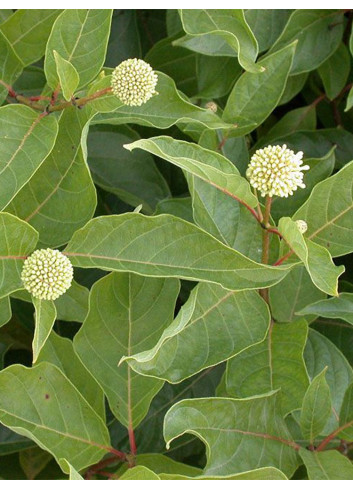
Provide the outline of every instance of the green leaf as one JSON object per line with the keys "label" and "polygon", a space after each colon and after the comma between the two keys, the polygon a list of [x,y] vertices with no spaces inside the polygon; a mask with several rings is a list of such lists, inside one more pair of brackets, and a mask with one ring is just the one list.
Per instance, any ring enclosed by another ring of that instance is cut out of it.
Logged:
{"label": "green leaf", "polygon": [[326,94],[331,101],[338,96],[346,84],[350,70],[350,54],[345,45],[341,43],[338,48],[318,69],[319,74],[322,80]]}
{"label": "green leaf", "polygon": [[123,61],[129,58],[142,58],[140,33],[139,32],[137,19],[138,17],[139,11],[134,9],[114,9],[113,13],[110,36],[105,62],[105,66],[117,66]]}
{"label": "green leaf", "polygon": [[2,24],[7,19],[14,13],[12,9],[0,9],[0,23]]}
{"label": "green leaf", "polygon": [[77,71],[73,65],[68,61],[62,57],[60,55],[57,51],[53,50],[54,57],[56,65],[57,73],[62,92],[64,97],[67,101],[71,100],[75,90],[79,84],[80,79]]}
{"label": "green leaf", "polygon": [[[139,107],[124,106],[117,97],[111,94],[102,96],[89,103],[91,108],[102,113],[95,116],[92,123],[115,124],[135,123],[137,124],[165,129],[170,127],[175,124],[182,122],[196,122],[198,126],[213,129],[232,129],[234,126],[223,121],[214,113],[206,109],[203,109],[189,102],[186,97],[181,95],[177,90],[174,81],[165,74],[158,72],[158,81],[156,89],[158,94],[153,97],[146,103]],[[89,95],[111,86],[111,76],[107,76],[92,85],[89,91]]]}
{"label": "green leaf", "polygon": [[349,441],[353,441],[353,382],[348,387],[345,393],[339,417],[339,435],[338,433],[339,438]]}
{"label": "green leaf", "polygon": [[24,473],[25,473],[28,479],[31,480],[35,479],[38,474],[45,468],[52,458],[51,454],[43,450],[38,447],[33,447],[20,452],[19,457],[20,464]]}
{"label": "green leaf", "polygon": [[[294,444],[282,418],[277,411],[278,397],[276,393],[241,400],[222,398],[213,398],[184,400],[175,404],[166,414],[164,428],[164,434],[168,448],[173,440],[185,433],[194,434],[204,442],[207,448],[207,462],[204,472],[205,476],[222,476],[255,469],[259,466],[278,468],[288,476],[292,475],[297,466],[297,457]],[[241,449],[242,456],[236,456]]]}
{"label": "green leaf", "polygon": [[103,390],[91,375],[81,362],[74,349],[72,341],[67,338],[64,338],[52,331],[49,336],[45,344],[41,350],[38,357],[38,362],[47,362],[57,366],[76,388],[100,417],[105,420],[105,407]]}
{"label": "green leaf", "polygon": [[90,294],[90,307],[88,316],[74,339],[74,347],[82,362],[103,388],[111,409],[117,419],[126,426],[136,427],[146,415],[151,401],[163,385],[162,381],[136,375],[127,364],[118,367],[118,363],[123,355],[130,355],[136,352],[153,346],[164,329],[172,321],[175,303],[179,290],[178,280],[169,279],[153,279],[125,273],[113,273],[95,283]]}
{"label": "green leaf", "polygon": [[337,318],[342,319],[353,325],[353,293],[341,293],[338,297],[334,297],[329,299],[322,300],[314,303],[311,303],[297,313],[298,315],[313,314],[329,318]]}
{"label": "green leaf", "polygon": [[60,459],[60,465],[64,468],[64,472],[69,474],[69,480],[84,480],[83,478],[65,458],[61,458],[63,459]]}
{"label": "green leaf", "polygon": [[277,105],[283,93],[296,47],[296,43],[292,43],[281,50],[261,60],[261,65],[265,68],[265,72],[254,73],[246,72],[238,79],[232,91],[229,96],[224,110],[223,117],[225,121],[236,125],[232,132],[232,136],[240,136],[251,132],[267,118]]}
{"label": "green leaf", "polygon": [[293,220],[301,219],[306,221],[308,225],[307,238],[328,249],[330,253],[333,257],[343,255],[353,251],[353,199],[352,195],[353,179],[353,161],[342,168],[339,172],[316,185],[309,198],[297,212],[293,215]]}
{"label": "green leaf", "polygon": [[171,77],[175,82],[178,88],[189,96],[195,95],[198,91],[196,65],[197,59],[197,55],[182,47],[173,45],[173,41],[177,39],[180,34],[178,34],[162,39],[152,46],[144,58],[154,69],[162,72]]}
{"label": "green leaf", "polygon": [[312,480],[353,480],[353,466],[350,460],[335,450],[331,450],[319,452],[315,451],[309,451],[305,449],[301,449],[299,453],[304,463],[307,470],[309,479]]}
{"label": "green leaf", "polygon": [[0,183],[2,189],[0,200],[0,209],[4,209],[11,201],[37,170],[53,148],[58,130],[58,126],[55,118],[49,117],[44,117],[28,107],[21,105],[14,106],[9,105],[0,108],[0,140],[2,151],[0,166]]}
{"label": "green leaf", "polygon": [[11,45],[14,51],[25,67],[41,59],[45,52],[46,44],[54,22],[62,10],[52,9],[19,9],[1,25],[0,29],[6,37]]}
{"label": "green leaf", "polygon": [[328,250],[312,241],[305,239],[303,235],[299,230],[297,224],[290,217],[284,217],[280,219],[278,228],[287,243],[304,264],[314,284],[323,292],[332,295],[338,295],[338,278],[344,271],[344,266],[336,267]]}
{"label": "green leaf", "polygon": [[0,299],[0,327],[7,323],[11,318],[12,314],[9,295]]}
{"label": "green leaf", "polygon": [[288,76],[287,83],[278,105],[283,105],[287,103],[295,97],[303,88],[308,78],[308,73],[301,73],[303,74]]}
{"label": "green leaf", "polygon": [[36,363],[39,354],[49,336],[54,324],[56,317],[56,310],[55,305],[53,301],[43,300],[37,299],[33,297],[33,302],[35,309],[35,330],[34,337],[32,345],[33,349],[33,364]]}
{"label": "green leaf", "polygon": [[257,292],[253,291],[239,292],[230,292],[217,285],[205,284],[200,284],[193,289],[189,299],[183,307],[174,321],[164,332],[156,345],[151,350],[123,357],[136,372],[166,380],[173,383],[179,382],[210,366],[220,363],[263,339],[269,326],[270,318],[268,308]]}
{"label": "green leaf", "polygon": [[[286,136],[300,130],[314,130],[316,127],[316,115],[315,106],[311,105],[294,109],[288,112],[275,124],[271,128],[266,135],[261,138],[252,149],[252,151],[265,146],[279,138]],[[330,155],[334,154],[332,149]]]}
{"label": "green leaf", "polygon": [[168,474],[160,473],[159,476],[161,480],[288,480],[284,473],[277,469],[273,467],[267,467],[265,468],[260,468],[227,476],[208,476],[190,477],[178,474]]}
{"label": "green leaf", "polygon": [[214,57],[198,55],[196,59],[197,79],[198,86],[197,97],[209,100],[219,98],[229,93],[236,79],[238,78],[242,71],[240,64],[235,58]]}
{"label": "green leaf", "polygon": [[60,459],[65,458],[77,471],[99,461],[109,449],[109,436],[103,421],[58,368],[48,363],[42,363],[29,369],[21,365],[13,365],[0,372],[0,421],[17,433],[24,435],[34,440],[38,446],[52,453],[60,466]]}
{"label": "green leaf", "polygon": [[272,46],[283,30],[292,11],[288,9],[249,9],[245,11],[245,18],[254,34],[259,46],[259,52],[262,52],[268,49]]}
{"label": "green leaf", "polygon": [[210,34],[206,34],[197,36],[186,35],[174,41],[173,44],[175,46],[183,47],[200,54],[208,56],[227,57],[237,57],[237,54],[232,48],[226,41],[226,40],[216,35]]}
{"label": "green leaf", "polygon": [[78,88],[84,87],[97,76],[101,69],[104,62],[108,41],[112,11],[109,9],[67,9],[62,12],[56,20],[53,26],[46,48],[46,52],[44,66],[45,73],[50,87],[55,90],[58,86],[60,82],[56,67],[54,55],[54,50],[67,61],[73,65],[79,75],[80,83]]}
{"label": "green leaf", "polygon": [[271,288],[269,292],[271,310],[274,318],[277,322],[291,322],[295,319],[295,315],[304,307],[318,300],[326,298],[326,295],[315,286],[304,266],[292,269],[282,281]]}
{"label": "green leaf", "polygon": [[19,289],[24,288],[20,277],[22,270],[24,260],[34,249],[38,239],[38,232],[28,224],[13,216],[7,213],[0,213],[0,276],[2,277],[0,285],[0,298],[6,296]]}
{"label": "green leaf", "polygon": [[239,9],[211,9],[207,10],[201,9],[181,9],[180,15],[184,30],[188,35],[197,36],[202,36],[208,33],[211,43],[214,36],[218,36],[225,40],[228,45],[238,54],[239,63],[245,70],[255,72],[253,73],[264,71],[262,67],[254,63],[258,53],[258,45],[255,37],[245,19],[243,10]]}
{"label": "green leaf", "polygon": [[248,181],[241,177],[235,166],[225,157],[215,152],[203,148],[193,143],[189,143],[184,141],[179,141],[167,136],[161,136],[148,139],[142,139],[124,147],[130,150],[137,148],[141,148],[172,163],[193,175],[212,185],[221,191],[229,195],[237,200],[240,199],[252,207],[256,206],[257,200],[250,188]]}
{"label": "green leaf", "polygon": [[23,450],[34,446],[34,442],[18,434],[4,426],[0,424],[0,456],[2,457],[9,454],[13,453],[17,453]]}
{"label": "green leaf", "polygon": [[326,380],[330,388],[332,403],[332,414],[325,427],[324,434],[328,434],[338,427],[338,418],[341,408],[344,396],[346,390],[353,380],[353,371],[347,360],[334,344],[328,339],[316,331],[310,329],[306,346],[304,353],[304,357],[309,376],[312,379],[320,373],[327,366]]}
{"label": "green leaf", "polygon": [[118,132],[109,130],[105,125],[103,129],[98,126],[98,130],[90,131],[88,138],[88,163],[95,183],[104,189],[116,195],[125,202],[133,206],[142,204],[144,213],[152,213],[157,203],[161,200],[170,197],[170,191],[165,180],[159,171],[152,157],[138,150],[132,154],[124,150],[123,146],[139,138],[138,134],[133,132],[130,134],[125,131]]}
{"label": "green leaf", "polygon": [[325,377],[327,368],[326,368],[313,379],[306,392],[303,401],[300,417],[300,424],[303,437],[307,440],[309,440],[311,445],[314,445],[315,438],[322,432],[331,414],[331,398],[329,385],[327,383]]}
{"label": "green leaf", "polygon": [[96,192],[86,162],[86,151],[82,148],[87,129],[86,125],[91,117],[91,111],[66,108],[59,119],[59,132],[53,149],[32,178],[21,190],[6,209],[26,221],[40,232],[40,245],[54,248],[66,243],[70,238],[75,230],[79,228],[91,218],[96,206]]}
{"label": "green leaf", "polygon": [[226,389],[228,394],[237,397],[248,397],[253,395],[264,394],[275,389],[280,389],[281,409],[284,414],[301,407],[304,395],[308,386],[308,377],[303,358],[303,354],[308,332],[306,321],[301,320],[286,324],[274,324],[270,330],[266,339],[262,342],[247,349],[228,361],[226,373]]}
{"label": "green leaf", "polygon": [[[10,85],[19,77],[23,69],[23,65],[20,60],[17,56],[6,38],[2,33],[0,28],[0,79]],[[4,101],[8,93],[8,89],[2,84],[0,84],[0,105]]]}
{"label": "green leaf", "polygon": [[119,480],[160,480],[159,476],[149,469],[141,465],[128,469],[120,478],[119,476]]}
{"label": "green leaf", "polygon": [[171,214],[189,222],[193,223],[192,204],[190,196],[184,198],[172,198],[163,200],[158,203],[156,207],[155,215],[164,214]]}
{"label": "green leaf", "polygon": [[[162,474],[166,478],[165,476],[178,474],[178,476],[189,478],[194,478],[202,475],[202,470],[198,468],[184,464],[162,454],[156,453],[151,454],[141,454],[136,456],[136,466],[143,466],[148,468],[158,475]],[[121,474],[125,473],[128,468],[128,464],[125,464],[119,468],[115,475],[120,477]]]}
{"label": "green leaf", "polygon": [[224,245],[194,225],[173,216],[165,215],[149,217],[136,213],[127,213],[122,215],[98,217],[92,220],[81,230],[74,234],[65,251],[74,266],[85,268],[100,268],[113,271],[128,271],[148,276],[173,277],[217,283],[231,290],[253,289],[266,287],[278,282],[285,276],[290,268],[284,267],[272,267],[256,263]]}
{"label": "green leaf", "polygon": [[346,112],[350,110],[352,108],[353,104],[353,87],[352,87],[349,92],[348,94],[346,106],[344,110]]}
{"label": "green leaf", "polygon": [[294,10],[291,16],[281,35],[277,40],[270,50],[270,52],[275,52],[297,39],[298,44],[291,71],[292,75],[310,71],[318,67],[328,58],[334,53],[341,41],[343,32],[343,14],[337,10],[332,10],[318,9],[314,10],[304,9]]}

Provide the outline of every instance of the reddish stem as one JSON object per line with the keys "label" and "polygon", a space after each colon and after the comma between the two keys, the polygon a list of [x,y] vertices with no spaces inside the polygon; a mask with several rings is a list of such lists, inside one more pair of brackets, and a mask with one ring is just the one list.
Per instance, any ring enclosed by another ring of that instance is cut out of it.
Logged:
{"label": "reddish stem", "polygon": [[294,252],[292,250],[290,251],[285,255],[278,260],[272,265],[274,266],[278,266],[280,265],[291,256]]}
{"label": "reddish stem", "polygon": [[338,428],[329,435],[321,442],[317,448],[317,451],[321,451],[341,432],[345,429],[350,427],[353,425],[353,421],[351,421]]}

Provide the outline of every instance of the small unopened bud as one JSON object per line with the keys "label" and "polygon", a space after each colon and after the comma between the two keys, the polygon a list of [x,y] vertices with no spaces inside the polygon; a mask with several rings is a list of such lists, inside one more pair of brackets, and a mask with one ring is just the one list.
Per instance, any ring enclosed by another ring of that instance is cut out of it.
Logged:
{"label": "small unopened bud", "polygon": [[210,101],[206,103],[205,108],[215,113],[216,113],[218,108],[217,104],[213,101]]}
{"label": "small unopened bud", "polygon": [[308,227],[306,221],[302,220],[295,220],[296,224],[301,234],[303,234],[307,231]]}
{"label": "small unopened bud", "polygon": [[69,259],[59,251],[48,248],[35,251],[25,260],[21,276],[24,287],[29,292],[35,297],[42,300],[55,300],[67,291],[71,285],[73,277],[73,268]]}

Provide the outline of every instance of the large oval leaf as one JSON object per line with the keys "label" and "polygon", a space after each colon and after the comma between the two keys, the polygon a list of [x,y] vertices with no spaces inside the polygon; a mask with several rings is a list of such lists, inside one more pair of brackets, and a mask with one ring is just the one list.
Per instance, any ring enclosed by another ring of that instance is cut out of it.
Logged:
{"label": "large oval leaf", "polygon": [[170,215],[152,216],[145,216],[135,213],[127,213],[123,215],[98,217],[92,220],[83,228],[74,234],[65,251],[74,266],[85,268],[95,267],[115,271],[129,271],[148,276],[164,277],[168,276],[217,283],[230,290],[237,290],[263,288],[278,282],[286,275],[290,267],[271,267],[254,262],[238,252],[226,246],[194,225]]}

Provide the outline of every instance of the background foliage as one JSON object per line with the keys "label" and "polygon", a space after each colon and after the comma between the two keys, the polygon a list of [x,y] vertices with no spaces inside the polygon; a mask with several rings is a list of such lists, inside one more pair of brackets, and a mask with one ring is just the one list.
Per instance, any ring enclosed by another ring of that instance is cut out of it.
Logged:
{"label": "background foliage", "polygon": [[[353,249],[353,165],[352,10],[20,10],[0,9],[0,473],[2,479],[116,478],[125,479],[353,479],[353,274],[349,266]],[[265,201],[257,199],[244,176],[252,153],[265,145],[286,143],[292,150],[304,152],[306,187],[288,198],[273,197],[269,265],[262,261],[262,227],[255,218]],[[67,293],[54,302],[32,300],[19,279],[24,259],[35,249],[48,247],[63,250],[75,266],[75,281]],[[125,106],[109,92],[111,70],[126,58],[144,58],[158,73],[157,95],[140,107]],[[293,221],[306,220],[308,232],[302,237]],[[101,89],[105,95],[84,102]],[[268,298],[257,290],[269,288]]]}

